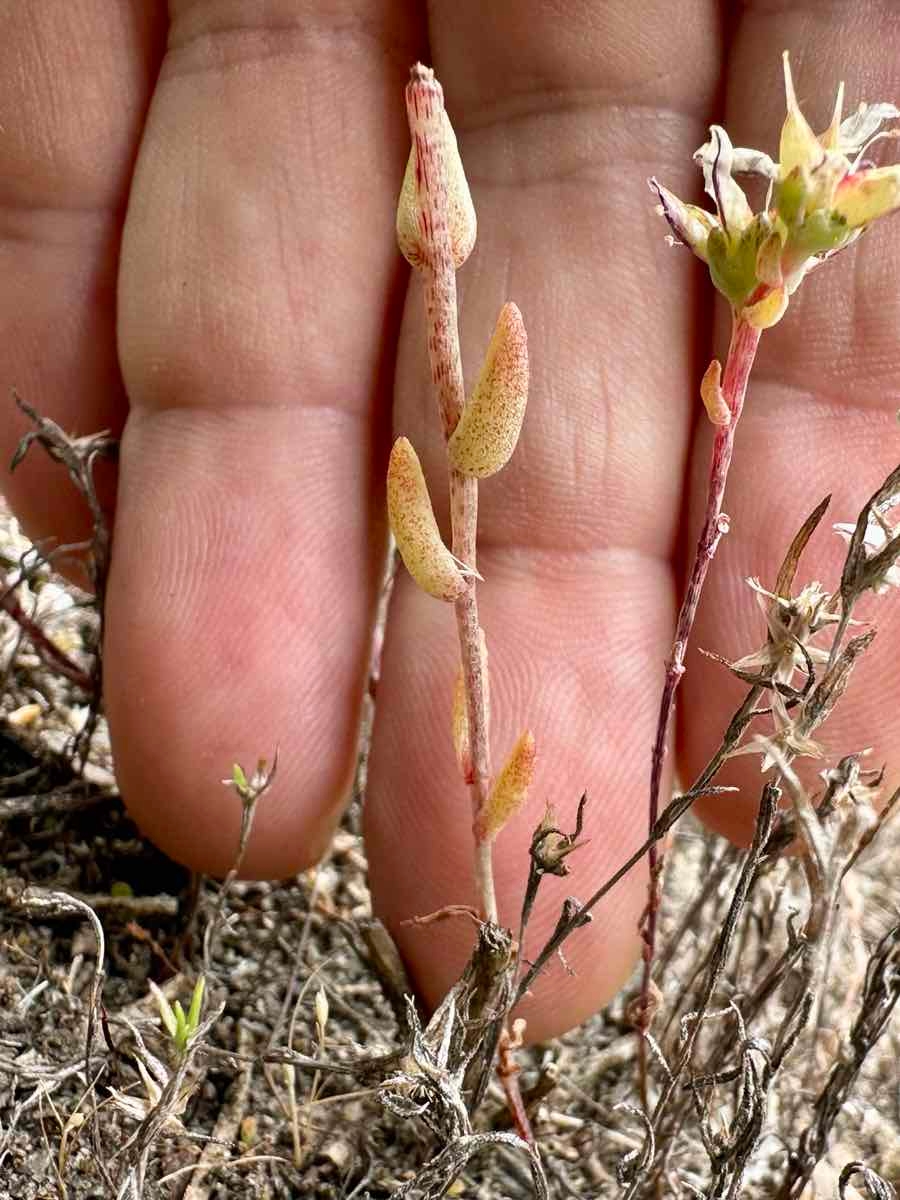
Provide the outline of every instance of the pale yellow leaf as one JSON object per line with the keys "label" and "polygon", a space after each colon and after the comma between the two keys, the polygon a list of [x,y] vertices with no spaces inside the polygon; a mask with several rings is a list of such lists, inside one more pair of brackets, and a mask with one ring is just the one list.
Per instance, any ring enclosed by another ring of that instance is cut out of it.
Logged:
{"label": "pale yellow leaf", "polygon": [[464,474],[481,478],[494,474],[507,463],[517,444],[527,404],[529,372],[526,332],[520,311],[512,302],[503,306],[476,386],[449,441],[448,452],[452,465]]}
{"label": "pale yellow leaf", "polygon": [[403,436],[395,442],[390,457],[387,480],[387,499],[389,523],[405,566],[416,583],[431,596],[450,602],[456,600],[466,588],[467,583],[454,558],[443,542],[434,514],[427,486],[418,457],[411,443]]}

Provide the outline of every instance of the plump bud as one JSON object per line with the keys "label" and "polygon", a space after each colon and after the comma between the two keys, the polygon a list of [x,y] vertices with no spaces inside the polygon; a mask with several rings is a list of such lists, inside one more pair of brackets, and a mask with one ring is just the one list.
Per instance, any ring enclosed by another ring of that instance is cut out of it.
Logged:
{"label": "plump bud", "polygon": [[[468,785],[474,781],[474,774],[470,743],[467,701],[463,671],[460,667],[454,687],[451,724],[454,748],[458,766],[464,782]],[[484,630],[479,627],[479,641],[483,687],[485,737],[487,738],[490,725],[490,697],[487,648]]]}
{"label": "plump bud", "polygon": [[714,359],[709,365],[702,379],[700,389],[703,402],[710,421],[717,426],[726,426],[730,424],[732,415],[721,386],[722,369],[719,360]]}
{"label": "plump bud", "polygon": [[515,304],[508,302],[502,308],[475,388],[448,443],[448,456],[453,467],[466,475],[482,478],[492,475],[506,465],[517,444],[527,403],[529,374],[526,332],[520,311]]}
{"label": "plump bud", "polygon": [[507,823],[524,805],[533,776],[536,753],[535,741],[530,731],[526,731],[519,738],[496,780],[485,804],[475,823],[475,833],[478,843],[493,840]]}
{"label": "plump bud", "polygon": [[389,523],[405,566],[416,583],[431,596],[450,602],[456,600],[467,587],[466,580],[453,556],[444,544],[435,518],[427,486],[418,457],[409,440],[401,436],[395,443],[390,456],[387,479],[387,499]]}
{"label": "plump bud", "polygon": [[399,248],[411,266],[421,268],[433,263],[436,249],[442,239],[449,238],[449,250],[454,267],[458,269],[466,260],[474,247],[477,231],[476,215],[453,128],[444,108],[442,89],[431,70],[418,64],[411,70],[411,78],[405,92],[412,144],[398,201],[396,225]]}

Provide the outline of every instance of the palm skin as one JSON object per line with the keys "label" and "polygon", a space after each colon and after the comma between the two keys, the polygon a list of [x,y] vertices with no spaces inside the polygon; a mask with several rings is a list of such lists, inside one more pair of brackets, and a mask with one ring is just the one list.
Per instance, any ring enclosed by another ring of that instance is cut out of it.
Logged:
{"label": "palm skin", "polygon": [[[443,83],[479,214],[479,245],[459,277],[465,375],[472,380],[502,301],[514,298],[528,323],[533,383],[523,439],[509,468],[482,488],[478,595],[491,652],[495,756],[528,724],[538,737],[539,765],[529,809],[496,845],[501,918],[515,920],[531,830],[548,799],[566,820],[586,786],[589,836],[565,885],[548,886],[530,930],[535,942],[553,923],[565,892],[584,895],[632,850],[645,831],[649,752],[681,575],[703,502],[708,434],[696,393],[700,376],[726,330],[709,285],[687,251],[669,249],[644,179],[655,173],[682,196],[699,191],[691,157],[713,119],[726,124],[736,143],[774,148],[783,112],[779,52],[790,47],[804,108],[822,128],[837,79],[846,78],[849,101],[900,98],[900,32],[887,5],[678,4],[511,4],[285,0],[67,0],[0,3],[0,178],[5,289],[0,300],[2,379],[66,427],[123,431],[106,654],[108,710],[123,794],[145,832],[176,857],[206,871],[227,870],[235,851],[239,813],[219,783],[229,766],[281,748],[278,783],[259,811],[245,869],[260,876],[288,875],[321,855],[346,796],[384,540],[383,475],[392,433],[413,439],[439,504],[444,473],[439,427],[427,384],[420,292],[392,242],[394,206],[408,147],[401,91],[413,60],[431,62]],[[701,608],[695,644],[737,656],[761,641],[759,614],[743,576],[771,579],[794,528],[828,490],[835,519],[849,520],[898,457],[898,223],[885,222],[805,284],[781,326],[764,337],[725,502],[734,528],[720,549]],[[400,577],[387,627],[365,826],[376,907],[396,931],[424,994],[435,999],[467,953],[470,928],[445,922],[437,936],[399,922],[471,896],[471,832],[449,738],[449,698],[457,655],[451,613]],[[532,1038],[562,1031],[595,1010],[632,966],[646,879],[635,871],[569,947],[574,976],[553,965],[525,1005]],[[895,672],[900,626],[890,603],[879,616],[879,656],[861,667],[826,740],[840,753],[870,745],[889,763],[900,742]],[[692,654],[679,696],[677,768],[689,778],[707,758],[738,694],[720,669]],[[57,473],[34,458],[9,482],[9,496],[34,535],[76,536],[77,516]],[[705,811],[712,824],[738,837],[747,832],[758,794],[758,770],[743,758],[728,775],[744,792]],[[807,572],[829,581],[841,548],[820,537]],[[9,418],[4,454],[23,431]]]}

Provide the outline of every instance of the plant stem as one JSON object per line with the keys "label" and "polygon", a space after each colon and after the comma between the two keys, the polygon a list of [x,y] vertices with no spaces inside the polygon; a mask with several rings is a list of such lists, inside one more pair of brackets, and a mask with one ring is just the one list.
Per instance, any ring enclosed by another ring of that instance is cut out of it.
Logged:
{"label": "plant stem", "polygon": [[[657,1144],[660,1144],[661,1121],[686,1069],[690,1066],[695,1046],[711,1001],[728,960],[729,954],[738,926],[740,915],[756,881],[774,821],[780,795],[780,787],[770,782],[764,786],[760,799],[753,840],[745,856],[726,918],[718,934],[696,1010],[687,1024],[682,1046],[676,1063],[669,1073],[665,1085],[653,1111],[652,1124]],[[634,1200],[641,1182],[638,1176],[627,1190],[624,1200]],[[646,1039],[641,1038],[640,1047],[646,1047]]]}
{"label": "plant stem", "polygon": [[14,586],[0,596],[0,608],[12,618],[31,642],[36,653],[49,667],[88,693],[92,693],[92,682],[90,672],[83,669],[52,641],[37,621],[26,612],[16,596]]}
{"label": "plant stem", "polygon": [[[676,690],[685,671],[684,659],[709,567],[721,537],[728,530],[729,522],[721,510],[733,452],[734,440],[761,332],[735,316],[722,383],[722,392],[732,416],[728,424],[717,426],[712,451],[705,515],[684,597],[679,612],[671,656],[667,664],[652,755],[648,816],[649,827],[653,828],[658,818],[661,781],[669,727]],[[645,1035],[650,1021],[650,987],[660,895],[661,856],[655,843],[648,852],[649,873],[648,898],[643,931],[643,974],[639,1011],[639,1032],[641,1036],[639,1059],[640,1091],[646,1109],[647,1093],[647,1056]]]}
{"label": "plant stem", "polygon": [[[443,92],[430,71],[415,66],[406,90],[407,114],[417,161],[416,188],[421,215],[420,232],[425,255],[425,311],[431,376],[439,407],[445,440],[450,438],[462,414],[465,398],[459,342],[455,269],[449,222],[449,200],[444,142]],[[486,685],[476,594],[476,578],[469,576],[467,589],[455,603],[455,609],[467,708],[472,769],[469,782],[473,822],[486,802],[490,785],[491,769],[487,724]],[[449,467],[449,485],[453,554],[471,570],[475,571],[478,498],[477,481]],[[484,920],[497,922],[490,843],[475,842],[474,869],[480,909]]]}

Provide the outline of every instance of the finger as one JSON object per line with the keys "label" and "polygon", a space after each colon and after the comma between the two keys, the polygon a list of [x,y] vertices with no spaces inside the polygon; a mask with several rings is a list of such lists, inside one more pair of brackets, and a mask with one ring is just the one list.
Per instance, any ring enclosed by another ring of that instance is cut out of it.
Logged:
{"label": "finger", "polygon": [[[4,283],[0,298],[0,389],[5,415],[0,427],[0,457],[7,464],[27,424],[8,399],[11,388],[66,428],[82,433],[121,428],[126,407],[115,347],[115,292],[120,232],[132,165],[164,37],[165,17],[161,5],[136,0],[110,7],[104,0],[75,0],[67,5],[40,1],[23,6],[9,0],[0,6],[0,112],[4,113],[0,153],[0,261]],[[60,467],[39,453],[32,453],[4,485],[5,493],[36,539],[51,536],[68,543],[83,536],[87,519]]]}
{"label": "finger", "polygon": [[120,354],[132,408],[124,436],[107,645],[109,714],[123,795],[145,831],[174,856],[207,871],[227,870],[237,853],[239,805],[219,784],[234,760],[250,764],[280,748],[278,780],[259,811],[244,867],[251,875],[285,875],[316,859],[347,793],[383,535],[373,501],[383,461],[377,417],[390,377],[398,270],[391,236],[395,198],[405,150],[395,97],[421,44],[401,2],[316,4],[290,0],[265,4],[173,2],[169,43],[142,142],[125,230],[120,290]]}
{"label": "finger", "polygon": [[[532,363],[531,398],[522,440],[507,470],[481,487],[479,566],[487,582],[478,591],[490,658],[495,768],[524,727],[532,727],[539,747],[537,773],[527,809],[500,837],[494,853],[501,921],[516,926],[527,871],[529,838],[549,799],[570,826],[579,795],[589,790],[588,846],[573,857],[571,878],[547,883],[528,932],[526,955],[536,954],[554,924],[566,893],[585,898],[643,838],[656,689],[672,620],[671,552],[675,538],[687,439],[693,267],[669,254],[647,191],[646,176],[664,170],[683,182],[716,80],[716,39],[707,4],[690,4],[674,30],[662,4],[651,6],[635,40],[632,5],[584,6],[563,22],[542,4],[490,7],[468,2],[432,9],[431,42],[470,179],[479,222],[479,245],[459,276],[465,377],[472,382],[503,300],[514,299],[525,315]],[[456,975],[472,943],[469,927],[444,923],[439,934],[401,925],[405,919],[473,898],[471,818],[450,748],[450,696],[458,661],[452,613],[401,578],[391,607],[370,772],[367,830],[374,900],[397,934],[427,995],[435,999]],[[565,949],[574,976],[554,962],[525,1009],[533,1038],[561,1031],[596,1009],[632,967],[646,878],[636,870]],[[405,313],[395,425],[420,450],[433,493],[443,501],[446,468],[433,398],[427,395],[421,283],[413,279]]]}
{"label": "finger", "polygon": [[[900,438],[897,433],[900,301],[895,266],[900,248],[900,225],[894,217],[875,224],[855,247],[835,257],[805,280],[780,325],[765,334],[737,438],[734,464],[725,503],[733,525],[714,563],[698,621],[695,643],[734,658],[756,649],[766,640],[762,615],[743,579],[754,574],[771,588],[786,547],[804,518],[827,493],[834,494],[830,509],[802,562],[795,589],[816,578],[833,590],[839,578],[844,546],[831,531],[832,521],[854,521],[864,503],[900,459]],[[738,28],[732,54],[726,124],[737,143],[773,150],[785,110],[780,78],[782,49],[790,49],[801,106],[815,128],[827,127],[838,81],[845,78],[848,104],[900,98],[900,29],[880,10],[838,5],[814,12],[748,4]],[[844,699],[816,736],[828,750],[829,760],[873,746],[870,767],[895,758],[900,746],[900,721],[895,664],[900,648],[900,615],[887,596],[883,602],[861,604],[858,614],[875,618],[879,636],[855,671]],[[744,689],[694,653],[683,686],[683,760],[686,778],[693,777],[714,749]],[[711,801],[703,811],[713,826],[741,839],[749,835],[761,788],[760,758],[739,758],[722,773],[721,781],[740,784],[741,798]],[[708,435],[703,429],[694,457],[693,500],[695,517],[702,502]],[[799,766],[811,783],[826,762],[803,759]]]}

